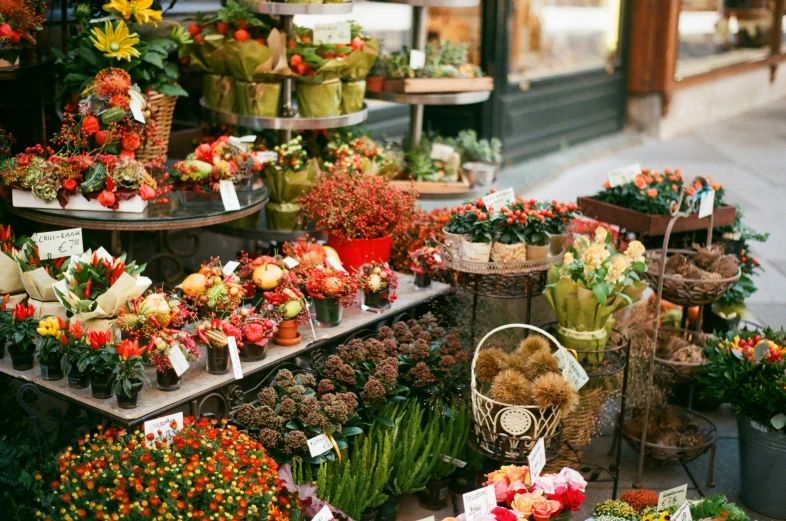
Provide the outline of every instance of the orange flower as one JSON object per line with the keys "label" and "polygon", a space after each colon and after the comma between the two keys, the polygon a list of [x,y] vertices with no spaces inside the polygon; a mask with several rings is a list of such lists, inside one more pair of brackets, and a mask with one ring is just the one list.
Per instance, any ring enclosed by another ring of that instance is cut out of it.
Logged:
{"label": "orange flower", "polygon": [[691,186],[692,187],[688,187],[687,190],[686,189],[688,195],[692,195],[694,194],[696,189],[695,188]]}
{"label": "orange flower", "polygon": [[109,68],[101,71],[96,77],[94,91],[97,95],[108,98],[116,94],[122,94],[126,95],[131,86],[131,79],[129,74],[124,70],[117,68]]}
{"label": "orange flower", "polygon": [[644,189],[646,185],[645,178],[641,175],[637,175],[635,179],[635,186],[640,189]]}
{"label": "orange flower", "polygon": [[603,183],[603,187],[606,189],[609,189],[610,187],[610,183],[608,180]]}
{"label": "orange flower", "polygon": [[655,198],[657,196],[658,192],[656,189],[649,189],[647,192],[647,196],[651,198]]}
{"label": "orange flower", "polygon": [[677,191],[678,189],[678,185],[674,184],[672,184],[671,187],[673,191]]}

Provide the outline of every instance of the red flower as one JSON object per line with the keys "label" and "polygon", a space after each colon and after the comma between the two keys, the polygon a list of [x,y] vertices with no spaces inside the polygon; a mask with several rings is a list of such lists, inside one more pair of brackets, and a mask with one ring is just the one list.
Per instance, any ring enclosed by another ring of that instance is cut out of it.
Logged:
{"label": "red flower", "polygon": [[143,200],[148,200],[153,199],[156,195],[156,191],[150,186],[145,184],[141,184],[139,190],[140,195]]}
{"label": "red flower", "polygon": [[94,116],[90,115],[92,116],[88,116],[83,120],[81,128],[83,133],[89,135],[94,134],[100,130],[99,120]]}
{"label": "red flower", "polygon": [[104,346],[110,341],[111,331],[91,331],[88,333],[88,337],[91,347],[96,350]]}
{"label": "red flower", "polygon": [[115,197],[114,193],[108,190],[104,190],[99,195],[97,199],[100,204],[105,207],[110,208],[114,206],[116,201],[116,197]]}
{"label": "red flower", "polygon": [[491,510],[491,515],[492,513],[497,521],[517,521],[518,517],[510,509],[500,507],[496,507]]}
{"label": "red flower", "polygon": [[71,178],[68,178],[63,181],[63,186],[67,192],[74,192],[77,187],[77,181]]}
{"label": "red flower", "polygon": [[129,359],[137,356],[141,356],[145,351],[145,347],[138,347],[138,340],[131,340],[127,339],[120,343],[117,347],[117,351],[118,355],[122,358]]}
{"label": "red flower", "polygon": [[265,333],[266,329],[261,323],[252,323],[247,325],[244,330],[246,341],[251,343],[255,343],[262,339]]}

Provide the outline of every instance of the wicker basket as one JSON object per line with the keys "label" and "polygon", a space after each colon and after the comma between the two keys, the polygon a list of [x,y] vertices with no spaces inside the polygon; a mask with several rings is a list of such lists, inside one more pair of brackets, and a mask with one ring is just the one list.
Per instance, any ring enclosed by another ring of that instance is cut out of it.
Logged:
{"label": "wicker basket", "polygon": [[[664,372],[658,371],[657,374],[662,375],[670,385],[692,381],[695,372],[703,363],[680,362],[662,358],[657,355],[657,345],[656,347],[655,362],[664,368]],[[675,327],[661,326],[659,329],[659,335],[658,343],[659,345],[671,336],[678,336],[689,342],[702,346],[709,340],[715,337],[712,335]]]}
{"label": "wicker basket", "polygon": [[[698,305],[710,304],[716,301],[738,281],[741,275],[739,267],[736,275],[728,278],[707,280],[699,279],[690,279],[668,274],[663,276],[663,298],[674,304],[688,307]],[[657,291],[659,274],[652,269],[642,273],[643,278]],[[669,253],[680,253],[687,254],[696,253],[689,250],[669,250]],[[653,259],[659,252],[652,253],[648,252],[648,257]]]}
{"label": "wicker basket", "polygon": [[177,97],[164,95],[155,91],[151,91],[147,97],[148,108],[150,109],[152,117],[155,121],[156,125],[155,141],[146,143],[143,147],[138,150],[135,156],[137,160],[144,162],[150,161],[160,156],[165,161],[167,158],[167,153],[173,118]]}
{"label": "wicker basket", "polygon": [[539,438],[544,438],[548,455],[550,446],[553,454],[559,453],[560,413],[551,409],[542,409],[537,406],[518,406],[495,401],[479,391],[475,373],[475,367],[479,352],[486,341],[495,334],[506,329],[527,329],[541,334],[552,342],[559,349],[564,349],[552,335],[534,326],[523,324],[508,324],[492,330],[483,337],[476,347],[472,362],[471,387],[474,423],[473,428],[478,449],[493,459],[522,462],[532,449]]}
{"label": "wicker basket", "polygon": [[519,275],[537,272],[543,272],[548,271],[553,263],[561,264],[564,251],[557,255],[548,257],[543,259],[519,261],[520,262],[477,262],[464,259],[461,255],[456,255],[448,249],[443,249],[442,254],[442,258],[443,262],[446,267],[460,272],[487,275]]}

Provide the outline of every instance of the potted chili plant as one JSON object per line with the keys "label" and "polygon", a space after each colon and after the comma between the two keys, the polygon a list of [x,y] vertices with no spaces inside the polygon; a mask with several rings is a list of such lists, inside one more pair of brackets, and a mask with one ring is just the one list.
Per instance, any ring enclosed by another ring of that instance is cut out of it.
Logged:
{"label": "potted chili plant", "polygon": [[369,263],[361,266],[355,273],[355,278],[358,288],[363,291],[363,298],[361,304],[361,308],[365,311],[380,313],[389,308],[391,304],[397,297],[396,289],[398,285],[398,278],[396,274],[387,263]]}
{"label": "potted chili plant", "polygon": [[99,399],[109,399],[112,395],[114,382],[117,374],[117,366],[116,361],[117,353],[115,347],[110,345],[111,331],[90,331],[88,335],[91,351],[87,357],[78,363],[79,370],[85,371],[89,368],[92,397]]}
{"label": "potted chili plant", "polygon": [[17,304],[13,309],[9,317],[0,325],[3,329],[0,335],[9,343],[8,348],[12,361],[13,368],[20,371],[32,369],[36,347],[35,343],[37,336],[36,330],[37,322],[33,317],[37,310],[31,305]]}
{"label": "potted chili plant", "polygon": [[527,260],[526,229],[527,214],[518,201],[509,208],[504,207],[492,217],[492,225],[494,229],[494,241],[491,247],[491,259],[495,262],[519,262]]}
{"label": "potted chili plant", "polygon": [[116,370],[115,389],[118,406],[124,409],[137,408],[139,401],[139,394],[143,386],[142,378],[147,379],[144,373],[144,364],[142,356],[146,351],[146,347],[140,347],[137,340],[133,340],[125,339],[116,347]]}
{"label": "potted chili plant", "polygon": [[201,352],[192,337],[183,331],[163,330],[152,339],[147,347],[150,363],[156,367],[156,387],[163,391],[174,391],[179,389],[181,384],[181,377],[175,370],[171,361],[172,351],[177,348],[187,362],[195,362],[201,360]]}
{"label": "potted chili plant", "polygon": [[36,331],[39,335],[38,344],[38,360],[42,376],[46,380],[59,380],[63,378],[64,374],[62,360],[64,353],[61,336],[67,344],[68,338],[64,337],[62,331],[67,327],[65,319],[61,317],[49,316],[39,321]]}
{"label": "potted chili plant", "polygon": [[89,385],[89,370],[80,369],[80,362],[85,363],[92,351],[88,338],[84,331],[80,322],[72,319],[68,324],[66,329],[62,331],[60,341],[63,347],[63,356],[61,359],[64,373],[67,375],[69,387],[77,389],[87,388]]}
{"label": "potted chili plant", "polygon": [[482,213],[475,204],[471,202],[467,202],[461,206],[450,209],[450,218],[443,228],[444,244],[448,252],[455,257],[460,256],[460,248],[464,238],[468,238],[473,224],[477,221],[480,214]]}
{"label": "potted chili plant", "polygon": [[541,209],[533,208],[534,204],[526,211],[526,220],[524,226],[524,233],[527,245],[527,260],[541,260],[547,258],[550,252],[549,235],[549,225],[546,221],[550,211]]}
{"label": "potted chili plant", "polygon": [[488,214],[483,210],[477,207],[473,207],[470,211],[474,213],[476,217],[470,226],[468,234],[462,238],[460,249],[460,255],[462,259],[472,262],[489,262],[494,234],[493,226]]}
{"label": "potted chili plant", "polygon": [[321,327],[334,327],[340,324],[343,314],[343,308],[352,306],[357,300],[357,285],[354,279],[346,272],[328,268],[323,269],[316,269],[311,272],[306,283],[306,291],[313,300],[316,320]]}
{"label": "potted chili plant", "polygon": [[411,261],[410,268],[414,275],[414,284],[416,288],[424,289],[429,287],[433,278],[444,272],[444,266],[441,259],[439,247],[424,246],[408,253]]}

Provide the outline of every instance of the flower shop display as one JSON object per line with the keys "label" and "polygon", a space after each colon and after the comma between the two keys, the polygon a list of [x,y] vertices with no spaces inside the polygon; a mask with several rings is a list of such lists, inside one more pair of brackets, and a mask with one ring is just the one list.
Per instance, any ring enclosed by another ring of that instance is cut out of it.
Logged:
{"label": "flower shop display", "polygon": [[265,292],[264,297],[267,303],[269,312],[278,322],[278,327],[273,337],[273,341],[278,345],[285,346],[292,346],[301,342],[302,336],[297,327],[309,322],[311,317],[302,292],[289,282],[278,286],[274,290]]}
{"label": "flower shop display", "polygon": [[558,255],[563,249],[569,226],[580,213],[577,204],[561,202],[555,200],[540,204],[547,211],[546,215],[547,219],[546,221],[547,227],[546,231],[549,235],[550,249],[550,255]]}
{"label": "flower shop display", "polygon": [[0,264],[0,294],[7,295],[12,295],[17,298],[17,294],[24,293],[24,287],[16,258],[17,252],[30,241],[30,238],[25,236],[16,237],[11,228],[11,224],[4,227],[0,226]]}
{"label": "flower shop display", "polygon": [[287,143],[276,146],[274,150],[278,155],[276,161],[268,164],[265,170],[265,181],[270,191],[270,201],[265,208],[268,229],[275,230],[299,230],[304,228],[305,224],[300,216],[301,210],[301,198],[310,192],[320,171],[317,162],[313,159],[309,159],[308,153],[305,149],[302,136],[297,136]]}
{"label": "flower shop display", "polygon": [[220,181],[232,181],[236,186],[251,185],[255,176],[263,170],[265,164],[256,160],[254,154],[241,148],[237,142],[233,142],[231,137],[224,135],[210,143],[203,143],[198,146],[195,151],[187,156],[185,160],[176,162],[172,173],[175,181],[175,188],[191,190],[196,192],[219,191]]}
{"label": "flower shop display", "polygon": [[[601,221],[617,225],[631,232],[648,236],[663,236],[670,219],[671,202],[676,201],[685,185],[689,197],[701,188],[701,181],[695,181],[692,185],[686,180],[680,170],[665,169],[662,173],[643,168],[642,172],[629,181],[613,188],[607,180],[602,191],[591,197],[579,197],[577,203],[583,214]],[[707,183],[715,192],[715,209],[713,215],[714,226],[722,226],[733,225],[735,218],[735,207],[723,204],[723,186],[706,177]],[[706,228],[706,223],[699,219],[697,215],[692,215],[676,222],[672,232],[698,230]],[[682,210],[688,207],[685,199]]]}
{"label": "flower shop display", "polygon": [[137,407],[139,402],[139,395],[142,389],[143,381],[146,377],[144,373],[144,365],[142,355],[147,351],[144,346],[140,347],[137,340],[130,340],[126,339],[119,343],[115,349],[117,357],[116,362],[115,392],[118,406],[124,409],[129,409]]}
{"label": "flower shop display", "polygon": [[327,142],[322,146],[323,166],[325,170],[332,173],[336,170],[382,176],[389,179],[395,178],[400,172],[401,154],[395,151],[389,146],[384,146],[373,140],[369,134],[358,135],[351,126],[349,130],[338,129],[327,133]]}
{"label": "flower shop display", "polygon": [[235,328],[230,328],[228,324],[217,318],[213,318],[212,320],[200,322],[195,326],[196,338],[207,347],[207,360],[206,369],[209,374],[215,374],[219,375],[226,374],[229,370],[230,366],[229,343],[228,338],[230,334],[239,334]]}
{"label": "flower shop display", "polygon": [[203,357],[196,343],[190,334],[182,331],[164,329],[154,334],[147,344],[148,360],[156,369],[156,388],[163,391],[175,391],[180,389],[182,374],[178,374],[173,366],[172,357],[176,355],[172,351],[176,349],[180,351],[182,358],[188,363],[198,362]]}
{"label": "flower shop display", "polygon": [[55,283],[53,287],[55,295],[68,312],[72,313],[75,319],[81,321],[84,326],[92,330],[110,330],[116,326],[116,318],[127,300],[141,296],[153,282],[140,274],[144,271],[145,265],[138,266],[135,262],[125,263],[125,254],[115,258],[101,247],[96,252],[90,250],[72,258],[67,269],[63,274],[63,279]]}
{"label": "flower shop display", "polygon": [[330,175],[322,173],[318,176],[311,192],[301,198],[301,205],[304,211],[315,223],[317,228],[328,233],[328,245],[336,251],[348,271],[352,272],[366,262],[387,262],[390,256],[391,236],[395,231],[406,224],[411,217],[416,203],[416,194],[404,193],[391,186],[389,181],[381,177],[336,172]]}
{"label": "flower shop display", "polygon": [[[596,505],[592,511],[592,520],[597,521],[656,521],[670,519],[682,505],[672,506],[662,510],[657,509],[659,493],[645,489],[627,490],[622,494],[619,500],[606,500]],[[686,500],[693,520],[750,521],[750,517],[734,503],[729,502],[725,495],[716,494],[712,496]]]}
{"label": "flower shop display", "polygon": [[188,275],[180,284],[180,288],[186,300],[192,304],[200,317],[208,317],[221,316],[237,308],[245,295],[245,289],[237,274],[224,274],[222,262],[217,258],[211,258],[210,262],[203,263],[199,272]]}
{"label": "flower shop display", "polygon": [[[23,371],[32,369],[36,346],[38,322],[35,317],[36,309],[31,305],[20,304],[15,305],[12,309],[9,317],[4,317],[0,322],[0,337],[8,346],[8,351],[11,357],[12,365],[15,370]],[[2,304],[7,305],[7,301]]]}
{"label": "flower shop display", "polygon": [[430,287],[432,279],[438,277],[444,269],[440,254],[440,247],[427,246],[423,246],[408,253],[411,260],[410,269],[414,275],[414,284],[416,288],[425,289]]}
{"label": "flower shop display", "polygon": [[172,295],[152,291],[145,295],[125,302],[118,312],[117,324],[123,336],[139,340],[142,344],[148,344],[151,339],[161,332],[166,332],[169,328],[174,329],[182,328],[188,322],[192,320],[194,315],[183,302],[177,299]]}
{"label": "flower shop display", "polygon": [[[619,252],[611,245],[611,236],[604,227],[598,227],[593,238],[583,235],[575,236],[572,245],[568,247],[560,264],[554,264],[548,274],[548,285],[544,294],[556,313],[559,326],[557,336],[566,348],[577,350],[579,360],[587,367],[595,367],[603,361],[603,354],[608,338],[609,320],[613,312],[640,299],[647,284],[640,281],[638,273],[644,272],[647,268],[644,262],[645,247],[638,241],[631,242],[623,254]],[[582,354],[585,350],[593,353]]]}
{"label": "flower shop display", "polygon": [[[223,515],[238,519],[246,517],[271,521],[287,521],[297,506],[297,498],[288,496],[279,479],[278,466],[268,455],[262,445],[232,425],[202,418],[185,417],[181,428],[174,433],[171,444],[153,434],[146,436],[143,430],[125,431],[114,428],[99,428],[97,433],[84,435],[74,447],[61,452],[56,463],[61,475],[52,485],[43,515],[58,519],[60,510],[74,511],[74,518],[82,511],[91,518],[110,512],[142,518],[168,514],[199,519],[214,515],[220,505]],[[170,461],[182,457],[187,463],[175,465]],[[97,453],[104,455],[100,466]]]}
{"label": "flower shop display", "polygon": [[40,337],[37,340],[37,357],[41,372],[42,377],[46,380],[50,380],[54,381],[62,379],[64,375],[62,360],[64,353],[63,345],[61,343],[62,332],[67,326],[64,318],[49,316],[39,321],[36,331]]}
{"label": "flower shop display", "polygon": [[323,269],[315,269],[310,272],[305,284],[306,292],[311,298],[313,303],[316,321],[322,327],[334,327],[339,325],[343,316],[343,309],[350,307],[357,302],[358,283],[347,272],[330,267]]}
{"label": "flower shop display", "polygon": [[83,329],[81,323],[77,320],[68,320],[67,327],[61,331],[60,341],[62,345],[63,355],[61,358],[64,372],[67,377],[69,387],[75,389],[83,389],[89,387],[90,383],[89,379],[90,375],[90,371],[85,365],[85,361],[89,359],[91,355],[92,347],[89,340],[89,332]]}
{"label": "flower shop display", "polygon": [[9,2],[0,6],[0,68],[10,67],[33,60],[32,53],[36,44],[36,33],[43,29],[43,23],[46,19],[47,7],[46,3],[41,0],[22,2]]}
{"label": "flower shop display", "polygon": [[398,286],[398,277],[387,263],[368,263],[359,267],[354,274],[358,289],[363,292],[362,296],[361,307],[364,311],[369,311],[377,313],[381,313],[390,307],[391,303],[395,301],[397,297],[396,289]]}

